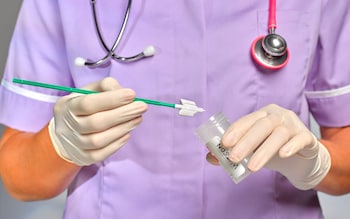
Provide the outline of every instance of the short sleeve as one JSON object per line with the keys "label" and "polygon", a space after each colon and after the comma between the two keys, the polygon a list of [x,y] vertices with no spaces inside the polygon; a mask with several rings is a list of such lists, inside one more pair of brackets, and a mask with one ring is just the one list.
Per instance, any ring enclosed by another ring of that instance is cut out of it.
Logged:
{"label": "short sleeve", "polygon": [[26,131],[36,131],[40,129],[50,120],[53,115],[52,110],[54,102],[65,93],[53,90],[12,83],[13,78],[18,78],[22,79],[68,86],[72,84],[69,68],[67,63],[65,43],[58,1],[49,1],[25,0],[22,3],[12,38],[10,43],[7,61],[0,89],[0,123],[13,128]]}
{"label": "short sleeve", "polygon": [[307,82],[305,95],[308,101],[311,112],[320,126],[331,127],[338,127],[350,125],[350,54],[348,48],[350,48],[350,1],[343,0],[335,2],[329,0],[324,6],[319,27],[319,38],[313,64],[312,69]]}

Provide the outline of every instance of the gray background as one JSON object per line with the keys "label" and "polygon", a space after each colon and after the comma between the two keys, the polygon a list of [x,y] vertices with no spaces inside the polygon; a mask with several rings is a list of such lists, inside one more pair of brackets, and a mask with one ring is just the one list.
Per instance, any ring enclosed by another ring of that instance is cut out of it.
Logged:
{"label": "gray background", "polygon": [[[47,201],[31,202],[19,202],[12,199],[4,189],[0,179],[0,219],[57,219],[61,218],[65,199],[65,192],[56,198]],[[1,77],[6,59],[8,46],[16,20],[17,15],[21,2],[20,0],[11,0],[9,1],[1,1],[0,4],[0,77]],[[350,218],[350,211],[349,207],[350,201],[350,195],[340,196],[335,197],[323,194],[319,194],[326,218],[329,219],[346,219]],[[313,130],[318,136],[318,129],[317,125],[313,123]],[[0,124],[0,137],[3,130],[3,128]]]}

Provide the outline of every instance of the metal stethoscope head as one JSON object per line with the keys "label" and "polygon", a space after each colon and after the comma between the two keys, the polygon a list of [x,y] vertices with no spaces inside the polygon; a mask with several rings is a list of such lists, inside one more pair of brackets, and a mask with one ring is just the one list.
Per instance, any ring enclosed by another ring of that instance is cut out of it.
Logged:
{"label": "metal stethoscope head", "polygon": [[251,53],[252,57],[256,63],[260,66],[264,67],[271,70],[275,70],[279,69],[283,67],[288,63],[290,55],[289,56],[289,51],[287,47],[287,43],[285,39],[281,36],[275,33],[276,25],[276,0],[270,0],[269,17],[269,33],[265,36],[259,37],[253,41],[251,48]]}
{"label": "metal stethoscope head", "polygon": [[99,66],[105,63],[111,59],[121,62],[132,62],[148,57],[155,55],[155,49],[152,45],[148,46],[140,53],[133,56],[127,57],[123,57],[115,54],[115,50],[116,50],[124,34],[127,23],[129,18],[132,1],[133,0],[129,0],[122,24],[118,35],[113,44],[111,48],[108,47],[102,35],[98,21],[96,11],[96,0],[91,0],[91,5],[94,22],[98,37],[103,47],[107,53],[104,57],[96,61],[89,61],[86,59],[78,56],[75,60],[75,65],[80,67],[85,66],[94,67]]}

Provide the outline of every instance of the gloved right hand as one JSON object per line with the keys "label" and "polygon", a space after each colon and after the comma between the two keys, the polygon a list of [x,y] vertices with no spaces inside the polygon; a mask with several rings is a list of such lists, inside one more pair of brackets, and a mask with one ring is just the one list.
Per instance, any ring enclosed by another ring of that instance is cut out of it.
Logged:
{"label": "gloved right hand", "polygon": [[100,81],[87,85],[84,89],[96,91],[101,93],[84,95],[74,94],[67,95],[59,99],[54,106],[54,116],[51,120],[48,127],[51,139],[55,149],[59,156],[65,160],[80,166],[90,165],[94,163],[102,161],[115,152],[127,142],[130,136],[130,132],[142,122],[142,115],[147,109],[147,105],[139,101],[134,101],[135,96],[135,92],[130,89],[122,88],[114,78],[106,78]]}

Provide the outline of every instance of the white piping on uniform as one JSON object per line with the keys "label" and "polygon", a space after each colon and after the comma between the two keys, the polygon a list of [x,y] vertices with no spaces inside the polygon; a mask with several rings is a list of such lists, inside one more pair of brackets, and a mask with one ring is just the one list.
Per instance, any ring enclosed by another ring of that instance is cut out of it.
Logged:
{"label": "white piping on uniform", "polygon": [[320,98],[326,98],[338,96],[350,93],[350,85],[342,87],[336,89],[320,91],[306,91],[304,92],[307,98],[313,99]]}
{"label": "white piping on uniform", "polygon": [[60,97],[60,96],[49,95],[33,91],[17,86],[7,81],[3,80],[2,79],[1,85],[5,88],[17,94],[33,99],[40,101],[51,103],[55,103]]}

